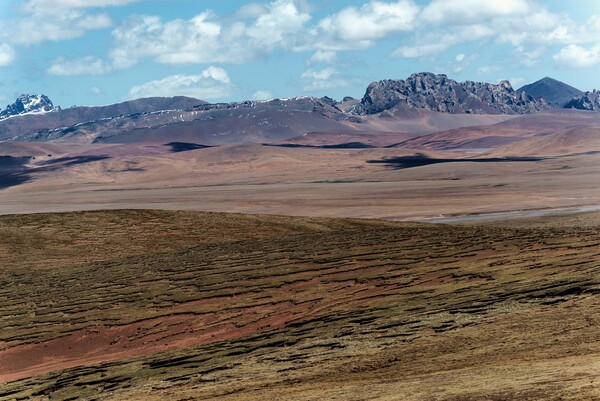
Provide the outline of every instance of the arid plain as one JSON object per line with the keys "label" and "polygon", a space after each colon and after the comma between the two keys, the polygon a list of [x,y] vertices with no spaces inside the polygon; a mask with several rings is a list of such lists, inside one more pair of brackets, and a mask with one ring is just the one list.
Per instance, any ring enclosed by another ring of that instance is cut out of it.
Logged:
{"label": "arid plain", "polygon": [[[435,130],[418,119],[413,125],[422,124],[421,133],[405,134],[357,131],[323,132],[265,144],[229,145],[197,149],[195,144],[186,142],[118,144],[0,143],[0,151],[11,156],[35,156],[23,170],[6,174],[0,214],[99,209],[145,208],[217,211],[312,216],[383,218],[403,220],[441,219],[472,215],[560,211],[595,210],[600,204],[600,189],[596,184],[600,171],[600,118],[593,113],[571,111],[512,118],[499,123],[454,129],[446,132],[427,134],[422,131]],[[178,145],[184,148],[172,150]]]}

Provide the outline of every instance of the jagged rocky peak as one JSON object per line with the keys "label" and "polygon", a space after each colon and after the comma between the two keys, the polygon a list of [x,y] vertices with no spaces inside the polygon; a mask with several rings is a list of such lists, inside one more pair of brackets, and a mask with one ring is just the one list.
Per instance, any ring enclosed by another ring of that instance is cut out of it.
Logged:
{"label": "jagged rocky peak", "polygon": [[574,98],[570,101],[563,107],[566,109],[574,109],[592,111],[600,111],[600,91],[594,90],[590,92],[585,92],[582,96]]}
{"label": "jagged rocky peak", "polygon": [[449,78],[443,74],[417,73],[404,80],[384,80],[370,84],[361,102],[352,110],[358,114],[373,114],[399,107],[414,109],[425,109],[439,112],[457,114],[461,113],[484,114],[524,114],[549,109],[547,102],[543,99],[537,99],[524,92],[516,93],[509,81],[503,81],[498,84],[484,83],[469,81],[461,83]]}
{"label": "jagged rocky peak", "polygon": [[8,118],[13,116],[29,114],[40,114],[58,110],[47,96],[42,94],[38,95],[31,95],[23,94],[17,98],[17,99],[13,104],[9,104],[6,109],[0,112],[0,119]]}

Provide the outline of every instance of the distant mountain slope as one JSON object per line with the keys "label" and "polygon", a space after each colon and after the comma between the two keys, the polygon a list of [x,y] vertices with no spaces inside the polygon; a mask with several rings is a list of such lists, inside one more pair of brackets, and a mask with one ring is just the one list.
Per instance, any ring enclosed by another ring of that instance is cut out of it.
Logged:
{"label": "distant mountain slope", "polygon": [[446,113],[458,114],[462,113],[475,114],[527,114],[548,109],[548,104],[543,100],[537,99],[524,92],[516,92],[508,81],[503,81],[499,84],[481,83],[470,81],[460,83],[449,78],[445,75],[438,75],[430,73],[412,74],[407,80],[387,80],[371,83],[360,103],[353,108],[355,114],[374,114],[400,107],[411,109],[423,109]]}
{"label": "distant mountain slope", "polygon": [[84,123],[122,116],[128,116],[143,113],[150,113],[163,110],[192,110],[194,106],[206,104],[206,102],[192,98],[179,96],[171,98],[144,98],[106,106],[90,107],[74,107],[43,114],[31,114],[0,120],[0,140],[5,140],[32,133],[65,127],[69,127]]}
{"label": "distant mountain slope", "polygon": [[346,128],[351,121],[360,121],[357,117],[344,114],[338,109],[330,105],[327,99],[308,97],[299,97],[288,99],[276,99],[271,101],[209,104],[200,104],[189,110],[168,110],[96,120],[76,125],[35,132],[18,137],[19,140],[44,142],[97,143],[170,142],[176,141],[195,142],[199,141],[208,145],[248,143],[285,139],[309,132],[321,130],[334,130]]}
{"label": "distant mountain slope", "polygon": [[[455,115],[416,109],[401,113],[383,113],[366,116],[358,116],[342,112],[336,105],[327,99],[310,97],[299,97],[258,102],[225,103],[200,105],[191,110],[163,111],[105,119],[49,130],[39,131],[17,137],[21,141],[76,143],[152,143],[187,142],[217,145],[255,143],[272,143],[309,133],[328,132],[355,132],[390,133],[409,132],[415,134],[410,137],[454,128],[498,123],[516,117],[507,115]],[[386,141],[386,144],[395,143],[407,138],[401,135],[396,141]]]}
{"label": "distant mountain slope", "polygon": [[556,156],[572,154],[579,154],[600,151],[600,127],[588,127],[584,128],[578,128],[560,132],[554,134],[537,136],[506,146],[498,148],[491,155],[504,157],[511,156]]}
{"label": "distant mountain slope", "polygon": [[566,104],[563,108],[570,109],[575,109],[589,111],[600,111],[600,92],[595,90],[591,92],[586,92],[579,97],[573,99]]}
{"label": "distant mountain slope", "polygon": [[422,136],[399,143],[395,147],[414,149],[443,150],[483,150],[496,148],[527,139],[538,135],[551,134],[577,128],[584,128],[592,126],[600,126],[600,113],[588,113],[572,110],[553,110],[551,111],[523,116],[492,125],[459,128]]}
{"label": "distant mountain slope", "polygon": [[559,81],[549,77],[544,78],[531,84],[526,85],[517,90],[517,92],[524,92],[537,98],[544,98],[553,108],[561,108],[574,98],[582,96],[584,93],[578,89]]}
{"label": "distant mountain slope", "polygon": [[477,122],[473,120],[495,118],[491,123],[550,109],[550,105],[543,99],[538,99],[523,91],[515,91],[507,80],[497,84],[468,81],[460,83],[443,75],[420,73],[403,80],[388,80],[371,83],[360,101],[348,97],[339,102],[327,97],[318,98],[307,96],[258,102],[253,101],[209,104],[200,100],[185,97],[140,99],[102,107],[74,107],[49,113],[18,116],[0,121],[0,140],[76,143],[118,143],[174,141],[194,142],[201,141],[207,145],[262,142],[284,140],[311,132],[331,132],[366,131],[425,134],[469,126],[486,125],[485,121]]}
{"label": "distant mountain slope", "polygon": [[14,103],[7,106],[5,110],[0,110],[0,121],[11,117],[28,115],[31,114],[42,114],[60,110],[59,108],[55,108],[51,100],[46,95],[30,95],[24,94],[18,97]]}

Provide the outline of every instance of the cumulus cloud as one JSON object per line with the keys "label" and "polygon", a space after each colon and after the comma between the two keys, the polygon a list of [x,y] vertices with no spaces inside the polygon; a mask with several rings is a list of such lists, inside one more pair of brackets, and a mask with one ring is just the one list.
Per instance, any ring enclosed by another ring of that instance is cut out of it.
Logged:
{"label": "cumulus cloud", "polygon": [[92,13],[87,12],[86,9],[113,6],[120,6],[142,0],[29,0],[22,7],[17,9],[21,11],[21,16],[8,20],[0,20],[0,37],[12,44],[19,45],[25,45],[38,44],[49,41],[61,41],[81,37],[89,31],[108,28],[112,26],[112,19],[106,12]]}
{"label": "cumulus cloud", "polygon": [[494,31],[488,26],[481,24],[475,24],[457,28],[451,28],[446,31],[428,32],[418,36],[413,39],[411,45],[405,45],[395,50],[391,55],[409,58],[418,58],[435,56],[446,51],[456,45],[465,42],[488,39],[494,36]]}
{"label": "cumulus cloud", "polygon": [[0,44],[0,67],[4,67],[10,65],[15,59],[15,53],[12,47],[6,44]]}
{"label": "cumulus cloud", "polygon": [[341,87],[347,86],[349,82],[343,78],[337,69],[331,67],[323,69],[309,69],[302,73],[301,80],[304,91],[316,91]]}
{"label": "cumulus cloud", "polygon": [[174,75],[158,80],[151,81],[138,86],[133,87],[129,92],[129,98],[160,97],[187,96],[205,100],[225,98],[232,95],[234,87],[226,71],[219,67],[210,66],[200,74],[196,75]]}
{"label": "cumulus cloud", "polygon": [[437,0],[432,0],[424,9],[420,18],[429,23],[468,25],[492,18],[519,15],[523,15],[530,11],[530,3],[526,0],[463,0],[459,1]]}
{"label": "cumulus cloud", "polygon": [[2,22],[0,20],[0,37],[4,36],[6,40],[14,44],[21,45],[39,44],[48,41],[56,41],[75,38],[84,35],[87,31],[106,28],[112,26],[112,21],[109,15],[104,13],[96,14],[89,14],[76,10],[63,12],[65,13],[49,16],[42,14],[34,14],[28,17]]}
{"label": "cumulus cloud", "polygon": [[[459,72],[471,64],[468,55],[460,59],[453,57],[467,51],[455,47],[468,43],[476,45],[499,44],[507,54],[512,50],[513,62],[528,67],[547,59],[554,46],[554,61],[559,65],[570,68],[585,68],[600,64],[600,16],[590,16],[587,21],[575,21],[566,14],[553,12],[539,0],[426,0],[364,0],[357,6],[342,6],[320,19],[312,20],[310,7],[306,0],[262,0],[241,6],[237,11],[225,16],[206,11],[186,19],[168,19],[147,15],[132,15],[112,30],[113,46],[107,55],[71,59],[61,57],[53,61],[47,70],[48,74],[65,76],[106,74],[116,70],[130,68],[144,60],[170,65],[243,63],[266,57],[274,51],[305,52],[308,67],[300,81],[304,87],[311,90],[348,84],[334,67],[342,52],[369,48],[386,39],[398,47],[390,54],[395,57],[432,59],[446,52],[448,68]],[[143,0],[25,0],[20,8],[23,16],[0,23],[0,62],[2,66],[13,61],[19,46],[76,38],[92,30],[111,28],[113,23],[107,9],[100,8],[122,6]],[[484,75],[491,73],[483,70],[476,73]],[[563,48],[557,52],[555,45]],[[329,74],[327,79],[318,78]]]}
{"label": "cumulus cloud", "polygon": [[113,37],[117,45],[110,54],[117,68],[130,67],[143,58],[151,58],[160,63],[167,64],[198,64],[215,62],[222,63],[241,63],[261,56],[277,48],[291,48],[311,17],[300,10],[292,0],[279,0],[269,4],[266,12],[249,23],[242,21],[236,21],[226,25],[218,21],[212,12],[204,12],[189,20],[173,20],[164,22],[157,16],[132,16],[121,26],[114,30]]}
{"label": "cumulus cloud", "polygon": [[558,65],[568,68],[579,69],[587,68],[598,65],[600,62],[600,43],[589,48],[587,48],[574,44],[572,44],[561,49],[558,53],[553,56],[553,58]]}
{"label": "cumulus cloud", "polygon": [[50,66],[45,72],[51,75],[62,76],[98,75],[106,74],[112,70],[111,66],[102,60],[90,56],[74,60],[69,60],[62,57],[54,60]]}
{"label": "cumulus cloud", "polygon": [[371,1],[359,8],[353,7],[347,7],[338,12],[319,21],[317,25],[309,31],[310,42],[304,43],[299,49],[317,48],[323,50],[342,50],[366,48],[373,45],[375,41],[385,38],[394,33],[405,32],[412,30],[420,8],[411,0],[401,0],[394,2]]}
{"label": "cumulus cloud", "polygon": [[490,1],[468,0],[453,2],[442,0],[434,0],[425,6],[417,18],[416,27],[411,37],[401,46],[393,52],[394,56],[413,58],[433,57],[443,53],[456,46],[470,42],[493,43],[513,46],[515,59],[524,66],[533,66],[546,52],[548,47],[559,44],[563,45],[596,42],[600,40],[600,17],[591,17],[584,23],[577,23],[565,14],[552,12],[543,5],[531,0],[512,0]]}
{"label": "cumulus cloud", "polygon": [[583,39],[585,35],[580,35],[581,26],[565,15],[554,13],[540,6],[525,15],[513,18],[501,18],[495,19],[493,23],[497,34],[498,42],[511,44],[516,47],[526,45],[549,45],[567,43]]}

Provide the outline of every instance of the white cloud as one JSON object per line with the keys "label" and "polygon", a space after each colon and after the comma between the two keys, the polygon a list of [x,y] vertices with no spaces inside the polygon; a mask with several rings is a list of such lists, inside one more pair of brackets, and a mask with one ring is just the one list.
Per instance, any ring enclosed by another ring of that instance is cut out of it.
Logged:
{"label": "white cloud", "polygon": [[321,70],[313,69],[309,69],[302,73],[301,80],[303,86],[303,90],[308,91],[316,91],[341,87],[347,86],[349,83],[346,79],[342,78],[339,72],[334,67],[329,67]]}
{"label": "white cloud", "polygon": [[271,4],[271,9],[257,18],[255,22],[247,27],[247,34],[253,44],[271,49],[278,47],[288,47],[293,44],[296,34],[302,31],[305,25],[310,19],[309,15],[301,12],[292,0],[279,0]]}
{"label": "white cloud", "polygon": [[453,27],[446,31],[440,31],[428,32],[418,37],[411,41],[411,45],[406,45],[399,48],[392,53],[392,56],[399,56],[407,58],[419,58],[435,56],[444,52],[454,46],[464,42],[486,40],[494,36],[494,31],[488,26],[481,24],[476,24],[460,27]]}
{"label": "white cloud", "polygon": [[553,13],[540,6],[528,13],[519,17],[507,18],[498,18],[493,21],[494,28],[497,33],[497,39],[499,43],[507,43],[516,47],[528,44],[537,45],[550,45],[564,43],[568,43],[575,40],[577,36],[583,37],[578,32],[581,27],[567,16],[561,14]]}
{"label": "white cloud", "polygon": [[289,49],[294,46],[295,42],[303,31],[310,18],[308,14],[302,13],[292,0],[278,0],[269,4],[267,11],[251,22],[235,21],[226,25],[221,22],[210,12],[204,12],[189,20],[174,20],[163,23],[159,17],[151,16],[135,16],[130,18],[122,25],[113,31],[113,37],[117,45],[110,54],[117,68],[129,68],[143,58],[151,58],[160,63],[167,64],[240,63],[262,56],[277,48]]}
{"label": "white cloud", "polygon": [[9,65],[14,61],[16,56],[15,55],[14,49],[10,46],[6,44],[1,44],[0,47],[0,67],[4,67]]}
{"label": "white cloud", "polygon": [[300,46],[299,50],[314,48],[325,50],[342,50],[366,48],[373,45],[375,41],[385,38],[392,34],[413,30],[419,7],[411,0],[401,0],[389,3],[373,0],[365,4],[360,8],[348,7],[333,15],[323,18],[309,33],[309,41]]}
{"label": "white cloud", "polygon": [[422,11],[421,18],[428,23],[468,25],[480,22],[486,19],[518,15],[522,15],[530,11],[530,6],[528,0],[462,0],[458,1],[438,0],[432,0]]}
{"label": "white cloud", "polygon": [[90,93],[92,93],[94,95],[98,95],[102,94],[102,90],[99,88],[94,86],[90,88]]}
{"label": "white cloud", "polygon": [[[311,10],[306,0],[256,0],[256,3],[247,3],[231,14],[222,16],[206,11],[186,19],[166,20],[156,16],[138,15],[130,16],[112,31],[113,47],[105,57],[91,56],[77,59],[57,58],[47,70],[48,74],[67,76],[106,74],[116,70],[130,68],[144,59],[167,65],[243,63],[266,57],[274,51],[309,52],[306,58],[309,69],[300,81],[307,88],[338,87],[349,83],[333,68],[324,68],[342,58],[340,52],[365,49],[387,39],[393,39],[398,46],[391,56],[431,59],[448,51],[446,69],[458,72],[473,64],[466,51],[455,47],[468,43],[479,45],[501,45],[503,54],[513,54],[510,62],[529,68],[548,58],[549,49],[558,44],[564,48],[554,55],[556,64],[570,68],[585,68],[600,64],[600,16],[594,15],[579,23],[564,13],[553,12],[539,0],[426,0],[363,0],[358,6],[341,6],[335,11],[319,20],[311,21]],[[143,0],[25,0],[19,10],[24,13],[18,19],[0,21],[0,61],[1,66],[13,61],[19,46],[77,38],[92,30],[110,28],[113,22],[109,14],[99,8],[121,6]],[[317,76],[331,71],[329,84]],[[482,76],[494,72],[484,67],[476,72]]]}
{"label": "white cloud", "polygon": [[260,101],[261,100],[269,100],[274,98],[273,94],[270,91],[266,90],[258,90],[260,91],[256,91],[252,96],[252,99]]}
{"label": "white cloud", "polygon": [[14,7],[16,11],[20,11],[20,16],[7,20],[0,19],[0,39],[14,45],[25,45],[38,44],[50,41],[61,41],[80,37],[92,30],[105,29],[111,27],[113,22],[109,14],[105,12],[89,13],[85,9],[112,6],[119,6],[142,0],[29,0],[19,8]]}
{"label": "white cloud", "polygon": [[533,67],[539,62],[540,58],[544,55],[546,51],[546,47],[541,47],[530,49],[526,48],[522,46],[520,46],[515,49],[515,54],[517,59],[519,60],[520,64],[526,67]]}
{"label": "white cloud", "polygon": [[87,31],[107,28],[112,25],[112,21],[109,15],[103,13],[99,14],[88,14],[77,10],[73,10],[54,15],[34,14],[29,17],[7,21],[0,21],[0,36],[14,44],[23,45],[37,44],[49,41],[57,41],[79,37],[84,35]]}
{"label": "white cloud", "polygon": [[255,19],[268,12],[268,8],[266,5],[257,3],[252,3],[241,6],[241,8],[236,11],[234,17],[237,19]]}
{"label": "white cloud", "polygon": [[113,69],[102,60],[89,56],[80,59],[72,60],[68,60],[62,57],[54,60],[50,66],[46,71],[47,74],[59,76],[69,76],[92,75],[100,75],[108,73]]}
{"label": "white cloud", "polygon": [[155,80],[132,88],[129,92],[129,96],[131,99],[147,97],[160,97],[183,96],[194,97],[200,99],[219,99],[231,96],[234,88],[226,71],[219,67],[210,66],[199,75],[173,75],[160,80]]}
{"label": "white cloud", "polygon": [[584,23],[578,23],[565,14],[553,12],[538,2],[531,0],[496,0],[490,1],[468,0],[458,1],[432,0],[418,16],[414,33],[405,44],[394,51],[392,55],[410,58],[419,57],[432,57],[445,52],[455,46],[470,42],[492,43],[512,46],[514,50],[514,58],[518,63],[528,67],[535,65],[546,53],[550,46],[560,44],[564,45],[600,42],[600,16],[592,16]]}
{"label": "white cloud", "polygon": [[310,64],[314,64],[325,63],[329,64],[333,63],[336,59],[337,57],[337,53],[333,51],[325,51],[319,50],[313,54],[309,61]]}
{"label": "white cloud", "polygon": [[600,63],[600,43],[590,48],[585,48],[576,44],[572,44],[561,49],[558,53],[553,56],[553,58],[558,65],[568,68],[580,69],[592,67]]}

